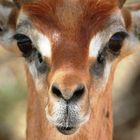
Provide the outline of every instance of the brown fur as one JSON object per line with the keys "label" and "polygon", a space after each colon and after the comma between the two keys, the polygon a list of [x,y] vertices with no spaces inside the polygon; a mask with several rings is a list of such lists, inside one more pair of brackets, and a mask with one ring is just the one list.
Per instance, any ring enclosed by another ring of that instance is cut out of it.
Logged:
{"label": "brown fur", "polygon": [[[68,0],[67,2],[63,2],[63,0],[53,0],[41,0],[43,1],[30,5],[25,5],[22,10],[26,11],[29,15],[29,16],[37,28],[37,29],[42,31],[43,32],[45,31],[52,26],[53,26],[53,28],[58,30],[69,31],[71,35],[72,33],[73,35],[73,31],[77,33],[77,30],[79,33],[85,31],[85,28],[89,27],[89,30],[91,30],[91,26],[94,27],[95,32],[102,29],[101,28],[104,24],[104,23],[114,9],[116,5],[115,1],[112,0],[108,1],[103,0],[100,2],[101,1],[91,0],[85,0],[84,2],[79,0],[80,1],[74,1]],[[101,2],[103,3],[105,4],[101,4]],[[44,13],[46,14],[41,14]]]}
{"label": "brown fur", "polygon": [[[27,140],[76,140],[112,140],[112,106],[111,102],[112,82],[113,77],[111,76],[109,80],[110,81],[107,86],[107,87],[104,93],[100,93],[100,95],[97,100],[92,111],[91,116],[89,121],[81,127],[79,131],[75,134],[71,136],[67,136],[63,135],[56,130],[50,123],[46,121],[45,113],[44,110],[45,104],[43,104],[43,100],[45,99],[45,95],[41,94],[38,94],[35,90],[31,76],[27,71],[29,90],[30,94],[28,96],[28,102],[27,129]],[[99,94],[99,93],[93,93],[95,94]]]}
{"label": "brown fur", "polygon": [[[39,31],[48,36],[51,41],[52,45],[52,56],[49,62],[51,68],[44,82],[44,86],[41,90],[37,90],[34,80],[26,65],[27,78],[29,91],[28,100],[27,123],[27,140],[112,140],[112,126],[113,128],[112,119],[112,85],[114,73],[117,64],[119,60],[114,62],[108,81],[104,89],[102,83],[100,86],[99,84],[102,79],[97,79],[93,77],[90,70],[92,65],[97,61],[88,57],[89,46],[88,48],[91,39],[96,33],[104,29],[107,22],[113,12],[118,9],[117,5],[118,1],[110,0],[46,0],[41,0],[33,4],[28,4],[24,5],[22,9],[29,17],[34,27]],[[83,96],[80,100],[82,106],[80,110],[80,116],[87,112],[89,105],[91,110],[89,121],[81,126],[77,132],[72,135],[63,135],[48,121],[46,117],[45,110],[46,104],[49,109],[48,113],[52,115],[54,111],[53,110],[53,105],[55,98],[53,97],[50,89],[53,82],[59,83],[64,89],[68,89],[72,90],[74,86],[82,82],[86,86],[86,90]],[[131,20],[129,20],[130,15],[127,10],[122,10],[123,16],[125,20],[126,28],[129,29],[131,25]],[[58,41],[54,41],[53,36],[54,33],[59,33],[59,37],[60,37]],[[48,62],[48,58],[44,61]]]}
{"label": "brown fur", "polygon": [[[112,140],[112,107],[111,100],[112,80],[112,74],[106,87],[105,91],[98,92],[95,88],[97,83],[93,81],[89,71],[89,63],[88,52],[89,38],[94,35],[99,31],[103,30],[105,24],[111,14],[117,7],[116,3],[112,0],[108,1],[104,0],[83,0],[85,1],[77,0],[79,1],[67,0],[66,2],[63,0],[43,0],[31,5],[29,4],[24,6],[22,10],[28,15],[36,29],[47,35],[52,40],[53,44],[52,49],[51,70],[49,73],[45,88],[39,92],[35,90],[35,86],[31,75],[27,72],[29,88],[28,114],[27,119],[28,119],[27,126],[27,139],[30,140],[82,140]],[[50,114],[53,112],[52,108],[53,102],[50,101],[52,98],[50,94],[46,89],[50,88],[52,81],[59,83],[62,87],[66,88],[71,89],[75,84],[83,81],[87,86],[89,93],[85,94],[81,102],[83,102],[83,107],[81,110],[81,114],[85,112],[87,108],[89,100],[87,100],[89,95],[91,99],[91,115],[89,121],[85,124],[74,134],[70,136],[66,136],[61,134],[55,127],[48,122],[45,116],[45,104],[44,100],[48,94],[49,101],[48,105]],[[61,39],[59,39],[59,42],[53,42],[53,32],[60,32]],[[59,72],[63,72],[62,73],[61,77]]]}

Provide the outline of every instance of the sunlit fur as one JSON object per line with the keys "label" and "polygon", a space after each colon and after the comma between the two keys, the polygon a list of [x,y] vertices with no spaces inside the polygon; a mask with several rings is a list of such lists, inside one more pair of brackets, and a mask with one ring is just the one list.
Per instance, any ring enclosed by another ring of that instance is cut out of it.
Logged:
{"label": "sunlit fur", "polygon": [[[28,117],[27,138],[31,140],[34,139],[46,139],[51,140],[55,139],[80,140],[88,140],[92,139],[101,140],[112,140],[112,116],[111,93],[112,81],[113,75],[107,76],[109,81],[104,83],[95,80],[90,71],[92,64],[94,64],[96,60],[95,58],[89,56],[89,46],[90,40],[97,32],[101,32],[105,27],[104,27],[112,14],[118,9],[116,3],[114,1],[107,1],[103,0],[97,1],[93,0],[87,1],[88,0],[83,1],[77,0],[78,1],[66,0],[68,1],[59,0],[55,1],[51,0],[43,0],[40,2],[35,4],[29,5],[25,5],[20,13],[27,13],[29,20],[31,20],[36,29],[40,32],[48,37],[50,41],[52,46],[51,53],[51,57],[48,57],[50,63],[51,69],[47,78],[44,88],[40,91],[36,91],[34,83],[31,81],[32,77],[28,72],[28,81],[30,84],[29,88],[31,93],[28,98],[35,98],[34,100],[32,99],[33,103],[29,102]],[[74,134],[67,136],[60,133],[56,128],[56,126],[67,126],[63,120],[65,118],[66,104],[64,100],[54,97],[52,94],[51,88],[53,83],[57,83],[63,89],[69,90],[73,90],[77,84],[83,83],[85,85],[86,89],[83,97],[76,102],[76,104],[72,103],[69,105],[70,121],[73,121],[70,125],[78,127],[78,129]],[[59,39],[54,41],[54,33],[58,34]],[[107,69],[106,73],[109,73],[110,70],[114,73],[109,66],[109,71]],[[34,126],[38,122],[39,127]],[[41,117],[37,116],[41,113]],[[34,92],[32,91],[34,88]],[[20,18],[19,21],[20,24]]]}
{"label": "sunlit fur", "polygon": [[[118,31],[132,31],[131,27],[132,27],[133,20],[128,10],[120,10],[118,6],[118,0],[114,1],[115,0],[41,0],[33,4],[27,4],[23,6],[18,16],[17,23],[16,29],[12,28],[16,33],[24,33],[31,38],[35,46],[43,56],[43,60],[47,63],[49,68],[46,74],[40,75],[37,70],[34,61],[31,64],[26,58],[26,69],[29,93],[28,98],[27,123],[27,140],[112,140],[112,126],[113,128],[112,119],[112,87],[114,72],[118,62],[125,56],[130,54],[130,52],[126,52],[126,46],[128,46],[128,41],[125,42],[120,54],[116,58],[112,58],[110,55],[104,68],[103,75],[97,76],[92,70],[95,63],[96,63],[98,54],[101,49],[101,44],[106,43],[113,34]],[[70,98],[77,85],[82,84],[85,88],[82,97],[73,102],[70,102],[68,107],[64,98],[56,97],[52,92],[52,87],[54,84],[58,85],[61,90],[65,98]],[[70,135],[65,135],[59,132],[55,126],[76,127],[76,130]],[[94,45],[97,45],[97,50],[93,53],[90,51],[94,51]],[[122,7],[124,1],[122,0],[119,6]],[[100,36],[105,35],[105,40]],[[50,47],[44,49],[43,47]]]}

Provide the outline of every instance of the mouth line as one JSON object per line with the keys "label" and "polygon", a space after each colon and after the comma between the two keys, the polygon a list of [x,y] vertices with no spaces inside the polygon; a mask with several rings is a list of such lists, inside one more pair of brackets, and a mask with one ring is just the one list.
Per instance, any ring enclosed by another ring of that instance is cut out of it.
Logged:
{"label": "mouth line", "polygon": [[59,132],[65,135],[70,135],[74,133],[78,128],[76,127],[67,127],[63,126],[65,127],[60,126],[62,127],[58,126],[56,127]]}

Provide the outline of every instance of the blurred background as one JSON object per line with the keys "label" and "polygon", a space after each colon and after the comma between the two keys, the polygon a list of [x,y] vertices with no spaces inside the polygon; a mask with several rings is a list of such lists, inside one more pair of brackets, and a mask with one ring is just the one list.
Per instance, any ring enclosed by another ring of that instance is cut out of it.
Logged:
{"label": "blurred background", "polygon": [[24,66],[22,58],[18,58],[4,50],[0,47],[0,140],[25,140],[25,136],[26,118],[26,111],[27,93],[26,79],[25,75]]}
{"label": "blurred background", "polygon": [[[0,46],[0,140],[25,140],[26,126],[26,115],[27,95],[27,91],[26,78],[24,68],[23,59],[19,57],[18,58],[4,50]],[[114,129],[114,140],[140,140],[140,83],[140,57],[139,53],[129,57],[123,60],[118,66],[115,76],[113,92],[113,107]],[[140,3],[140,0],[127,0],[128,3],[139,1]]]}

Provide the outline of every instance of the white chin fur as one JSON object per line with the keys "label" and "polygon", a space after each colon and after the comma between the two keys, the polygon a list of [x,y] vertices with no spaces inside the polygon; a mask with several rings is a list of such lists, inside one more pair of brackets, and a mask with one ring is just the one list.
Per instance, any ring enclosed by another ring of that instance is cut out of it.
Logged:
{"label": "white chin fur", "polygon": [[[53,111],[54,112],[52,116],[51,117],[48,113],[48,108],[47,106],[45,110],[46,112],[46,117],[49,122],[56,126],[63,127],[63,126],[67,126],[67,125],[66,121],[63,121],[65,117],[66,107],[66,105],[63,101],[60,106],[60,103],[56,103],[56,104]],[[85,123],[89,120],[90,114],[89,110],[88,112],[89,113],[83,116],[81,116],[79,115],[80,109],[77,105],[73,105],[69,108],[71,108],[70,111],[70,116],[69,114],[70,120],[72,127],[75,126],[79,126]]]}

